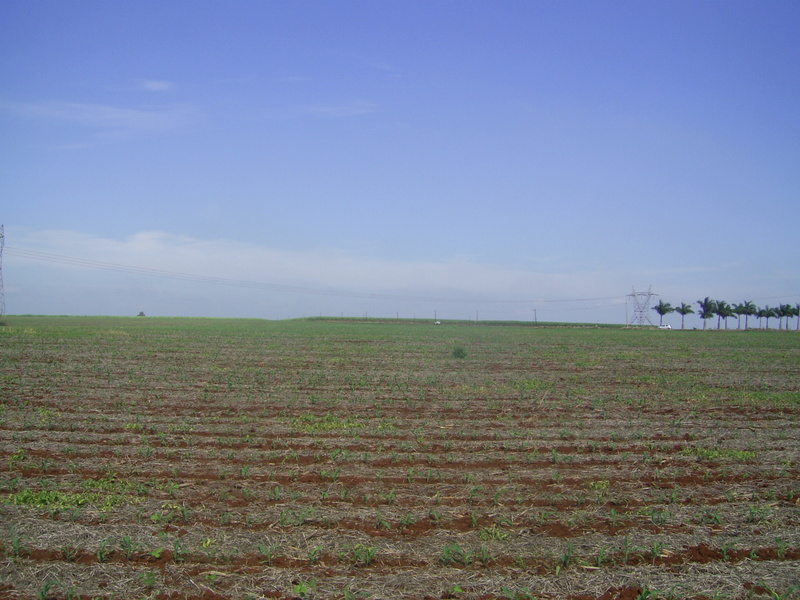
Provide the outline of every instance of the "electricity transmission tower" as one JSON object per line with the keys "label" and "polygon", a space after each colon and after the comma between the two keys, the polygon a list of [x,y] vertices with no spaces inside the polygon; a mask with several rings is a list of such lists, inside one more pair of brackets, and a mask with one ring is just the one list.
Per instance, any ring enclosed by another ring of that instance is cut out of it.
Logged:
{"label": "electricity transmission tower", "polygon": [[651,298],[657,295],[651,291],[651,286],[647,292],[636,292],[635,288],[632,288],[632,293],[627,295],[628,300],[626,303],[626,318],[628,313],[627,307],[629,303],[633,305],[633,313],[630,319],[627,319],[627,325],[637,325],[641,326],[648,325],[653,325],[649,317],[649,313]]}
{"label": "electricity transmission tower", "polygon": [[3,324],[3,319],[5,315],[5,301],[3,284],[2,271],[2,258],[4,243],[4,226],[0,223],[0,325]]}

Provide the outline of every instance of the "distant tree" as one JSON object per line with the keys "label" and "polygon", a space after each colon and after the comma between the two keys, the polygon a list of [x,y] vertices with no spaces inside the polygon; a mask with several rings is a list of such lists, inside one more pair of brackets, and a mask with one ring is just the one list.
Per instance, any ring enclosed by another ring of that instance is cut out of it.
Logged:
{"label": "distant tree", "polygon": [[770,317],[771,318],[778,318],[778,312],[776,308],[774,308],[766,307],[766,328],[769,329],[768,325]]}
{"label": "distant tree", "polygon": [[704,298],[706,299],[696,301],[699,306],[698,314],[703,321],[703,329],[706,330],[707,320],[713,317],[716,313],[716,307],[717,309],[716,301],[708,297]]}
{"label": "distant tree", "polygon": [[659,326],[663,325],[663,316],[664,316],[670,313],[675,312],[675,308],[670,305],[670,303],[666,303],[661,299],[658,304],[652,308],[658,313],[660,317]]}
{"label": "distant tree", "polygon": [[795,305],[794,310],[794,316],[797,317],[797,321],[796,330],[800,332],[800,303],[799,303]]}
{"label": "distant tree", "polygon": [[[789,305],[789,310],[792,314],[789,315],[789,319],[796,317],[800,317],[800,304],[796,304],[793,306]],[[789,329],[789,321],[787,318],[786,323],[786,329]],[[797,323],[800,324],[800,318]],[[800,329],[800,327],[797,328]]]}
{"label": "distant tree", "polygon": [[684,322],[686,314],[694,314],[695,312],[691,306],[686,304],[687,303],[682,302],[680,306],[675,308],[675,312],[681,315],[682,319],[681,320],[681,329],[684,329]]}
{"label": "distant tree", "polygon": [[778,316],[777,312],[775,309],[768,306],[759,309],[757,315],[760,321],[762,318],[766,319],[766,329],[769,329],[769,319],[774,318]]}
{"label": "distant tree", "polygon": [[[749,316],[755,316],[758,310],[755,304],[751,301],[745,301],[740,304],[733,305],[733,310],[740,318],[743,314],[745,317],[745,329],[748,329],[748,322]],[[737,328],[740,328],[741,324],[741,318],[738,322]]]}
{"label": "distant tree", "polygon": [[737,329],[741,329],[741,321],[740,317],[744,314],[744,303],[740,304],[735,304],[732,306],[732,310],[737,316]]}
{"label": "distant tree", "polygon": [[779,320],[779,330],[782,329],[782,319],[786,317],[786,328],[788,331],[789,325],[789,319],[793,314],[793,310],[790,304],[781,304],[775,309]]}
{"label": "distant tree", "polygon": [[718,316],[718,330],[720,327],[720,320],[724,320],[725,324],[725,329],[728,329],[728,324],[727,319],[735,316],[733,309],[730,304],[725,301],[721,300],[717,302],[716,312]]}

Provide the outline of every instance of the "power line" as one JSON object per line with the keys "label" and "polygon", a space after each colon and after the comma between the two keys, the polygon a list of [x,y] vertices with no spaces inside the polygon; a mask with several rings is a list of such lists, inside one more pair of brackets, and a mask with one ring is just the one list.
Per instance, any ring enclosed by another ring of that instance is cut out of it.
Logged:
{"label": "power line", "polygon": [[618,296],[589,298],[547,299],[492,299],[458,298],[377,293],[305,287],[282,284],[242,280],[203,275],[197,275],[144,267],[133,266],[17,248],[8,247],[7,250],[13,255],[34,260],[75,266],[79,267],[114,271],[180,280],[223,285],[245,288],[260,289],[292,293],[357,298],[436,302],[459,303],[524,304],[591,302],[618,300]]}

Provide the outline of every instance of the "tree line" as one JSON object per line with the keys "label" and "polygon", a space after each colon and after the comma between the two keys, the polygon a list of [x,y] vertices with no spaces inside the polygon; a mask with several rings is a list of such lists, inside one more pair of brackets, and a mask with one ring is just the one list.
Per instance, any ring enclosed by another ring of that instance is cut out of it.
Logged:
{"label": "tree line", "polygon": [[752,301],[748,301],[732,305],[723,300],[716,300],[708,297],[697,301],[698,309],[694,310],[691,304],[682,303],[677,307],[661,300],[653,308],[660,316],[659,326],[663,324],[663,316],[674,312],[681,315],[681,329],[684,329],[685,316],[689,314],[696,314],[703,320],[703,327],[705,331],[708,320],[717,317],[717,329],[721,328],[724,321],[724,328],[728,330],[728,318],[737,318],[737,329],[741,328],[743,316],[745,329],[749,329],[749,317],[757,317],[760,329],[762,325],[762,318],[766,323],[766,328],[769,329],[769,318],[778,319],[778,329],[783,329],[785,320],[785,329],[788,330],[790,319],[797,318],[795,329],[800,331],[800,304],[792,305],[784,304],[774,307],[767,306],[759,307]]}

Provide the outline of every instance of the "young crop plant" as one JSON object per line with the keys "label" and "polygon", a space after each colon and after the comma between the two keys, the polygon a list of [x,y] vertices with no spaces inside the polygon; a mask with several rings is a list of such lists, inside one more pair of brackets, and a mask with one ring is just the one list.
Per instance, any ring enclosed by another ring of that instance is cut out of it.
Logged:
{"label": "young crop plant", "polygon": [[494,558],[491,552],[484,546],[479,546],[472,554],[471,558],[485,566],[489,564]]}
{"label": "young crop plant", "polygon": [[158,577],[156,571],[147,571],[139,574],[140,581],[145,588],[150,589],[156,586]]}
{"label": "young crop plant", "polygon": [[13,471],[21,463],[26,459],[25,450],[20,448],[8,457],[8,471]]}
{"label": "young crop plant", "polygon": [[131,499],[118,494],[105,494],[90,492],[64,492],[46,489],[38,490],[27,488],[17,493],[11,494],[5,501],[18,506],[25,506],[37,508],[46,508],[54,510],[74,509],[89,504],[96,504],[101,511],[107,511],[119,504],[131,503]]}
{"label": "young crop plant", "polygon": [[333,469],[323,469],[320,473],[320,477],[323,479],[329,480],[332,482],[337,482],[341,474],[341,468],[337,467]]}
{"label": "young crop plant", "polygon": [[178,564],[184,562],[186,553],[182,544],[180,540],[176,538],[173,541],[173,563]]}
{"label": "young crop plant", "polygon": [[108,561],[112,553],[107,549],[110,544],[108,540],[102,540],[96,552],[96,555],[98,563],[104,563]]}
{"label": "young crop plant", "polygon": [[347,431],[360,429],[364,427],[364,424],[358,420],[351,417],[340,417],[330,413],[321,416],[317,416],[312,414],[302,415],[292,420],[293,427],[305,433],[316,433],[338,431]]}
{"label": "young crop plant", "polygon": [[445,565],[451,565],[455,564],[466,565],[470,564],[472,560],[470,554],[459,545],[454,543],[446,545],[443,548],[440,557],[440,562]]}
{"label": "young crop plant", "polygon": [[292,592],[295,596],[300,598],[304,600],[311,597],[312,591],[316,586],[315,580],[307,581],[303,581],[301,580],[294,584],[293,585]]}
{"label": "young crop plant", "polygon": [[745,462],[755,460],[757,456],[757,452],[752,450],[744,450],[724,449],[701,447],[692,447],[683,449],[682,454],[689,456],[697,456],[700,460],[711,461],[716,461],[722,459],[730,459],[741,462]]}
{"label": "young crop plant", "polygon": [[37,592],[37,600],[48,600],[51,596],[51,590],[56,587],[61,588],[63,592],[63,586],[60,581],[56,580],[47,580]]}
{"label": "young crop plant", "polygon": [[596,567],[601,568],[608,558],[607,551],[605,547],[601,547],[594,561]]}
{"label": "young crop plant", "polygon": [[61,553],[64,560],[68,562],[75,562],[80,554],[80,550],[74,546],[68,545],[61,548]]}
{"label": "young crop plant", "polygon": [[363,545],[364,544],[357,544],[352,548],[352,553],[354,564],[364,566],[368,566],[372,564],[375,558],[377,551],[375,547]]}
{"label": "young crop plant", "polygon": [[723,520],[719,510],[714,509],[710,508],[704,508],[701,512],[698,518],[698,522],[702,524],[717,525],[722,524]]}
{"label": "young crop plant", "polygon": [[513,589],[506,587],[501,587],[501,598],[508,600],[536,600],[536,597],[530,589],[524,588]]}
{"label": "young crop plant", "polygon": [[482,529],[479,535],[481,540],[485,541],[494,540],[500,541],[504,540],[510,536],[508,532],[501,529],[495,523],[489,527]]}
{"label": "young crop plant", "polygon": [[670,515],[668,511],[654,507],[649,509],[650,520],[653,524],[659,526],[665,525]]}
{"label": "young crop plant", "polygon": [[319,545],[308,549],[307,554],[308,562],[312,565],[317,564],[321,559],[323,555],[323,547]]}
{"label": "young crop plant", "polygon": [[566,568],[573,562],[574,556],[574,545],[570,541],[567,546],[564,552],[556,564],[556,575],[558,575],[562,569]]}
{"label": "young crop plant", "polygon": [[652,546],[651,555],[653,563],[655,564],[656,559],[671,555],[670,551],[666,549],[666,544],[662,542],[658,541],[654,541]]}
{"label": "young crop plant", "polygon": [[13,558],[21,557],[26,551],[23,545],[22,536],[17,532],[16,528],[12,525],[10,533],[10,538],[8,546],[5,548],[7,556]]}
{"label": "young crop plant", "polygon": [[123,554],[127,560],[131,560],[134,556],[139,548],[139,544],[135,542],[128,536],[123,536],[120,540],[119,544],[121,550]]}
{"label": "young crop plant", "polygon": [[262,544],[257,547],[263,558],[260,562],[271,566],[276,558],[282,556],[281,544]]}
{"label": "young crop plant", "polygon": [[747,510],[746,515],[746,519],[748,523],[760,523],[766,521],[770,516],[770,512],[768,508],[755,506],[750,506]]}

